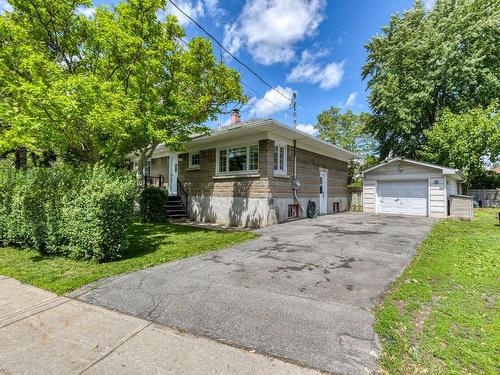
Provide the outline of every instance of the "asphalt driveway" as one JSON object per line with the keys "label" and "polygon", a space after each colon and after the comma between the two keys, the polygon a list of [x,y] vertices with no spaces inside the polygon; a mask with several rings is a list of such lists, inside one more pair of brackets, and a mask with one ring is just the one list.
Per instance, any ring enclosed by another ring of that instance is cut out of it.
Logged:
{"label": "asphalt driveway", "polygon": [[218,252],[197,256],[124,275],[103,280],[74,293],[80,300],[113,309],[237,346],[255,350],[326,371],[347,374],[362,374],[374,372],[377,368],[378,340],[373,328],[374,317],[371,308],[390,284],[410,262],[418,245],[431,229],[433,220],[425,218],[344,213],[278,225],[260,230],[262,237]]}

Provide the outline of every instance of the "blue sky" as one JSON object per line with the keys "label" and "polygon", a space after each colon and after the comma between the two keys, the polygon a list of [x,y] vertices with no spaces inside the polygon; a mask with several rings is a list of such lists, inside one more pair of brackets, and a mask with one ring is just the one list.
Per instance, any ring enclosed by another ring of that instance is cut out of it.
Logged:
{"label": "blue sky", "polygon": [[[388,24],[390,15],[412,7],[413,0],[214,0],[174,0],[182,9],[193,17],[225,45],[232,52],[256,71],[287,97],[296,91],[298,100],[298,122],[302,130],[311,131],[318,114],[333,105],[356,112],[369,111],[366,99],[366,82],[361,81],[361,69],[367,56],[363,45],[374,35],[380,32],[382,26]],[[288,108],[288,100],[262,83],[226,54],[225,62],[240,72],[244,83],[252,89],[245,87],[246,94],[251,98],[250,103],[242,108],[242,119],[273,117],[291,126],[293,118],[268,101],[284,109]],[[167,10],[176,14],[186,30],[188,37],[205,34],[190,21],[170,5]],[[115,4],[119,0],[94,0],[94,5]],[[435,0],[422,0],[427,8],[431,8]],[[228,116],[221,116],[218,122],[222,124],[227,123]],[[0,8],[6,4],[6,0],[0,0]],[[220,50],[216,45],[215,52],[220,56]],[[90,16],[93,9],[86,9]]]}

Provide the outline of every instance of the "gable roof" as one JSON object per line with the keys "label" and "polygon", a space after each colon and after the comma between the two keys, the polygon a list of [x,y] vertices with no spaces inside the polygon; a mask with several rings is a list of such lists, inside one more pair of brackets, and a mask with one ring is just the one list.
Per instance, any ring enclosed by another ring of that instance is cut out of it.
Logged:
{"label": "gable roof", "polygon": [[394,162],[399,161],[426,167],[441,170],[443,175],[451,175],[456,177],[460,180],[465,180],[465,177],[462,172],[458,169],[451,168],[434,164],[412,160],[413,159],[407,159],[403,157],[397,157],[387,160],[385,160],[377,165],[361,172],[361,176],[367,173],[377,169],[388,165]]}
{"label": "gable roof", "polygon": [[[250,137],[262,135],[263,139],[268,138],[270,133],[279,137],[297,141],[297,147],[303,149],[344,161],[362,157],[353,152],[344,149],[340,147],[312,136],[295,128],[293,128],[273,119],[260,119],[256,120],[241,121],[236,124],[219,128],[207,134],[192,136],[189,142],[185,143],[184,146],[188,151],[191,149],[200,149],[205,145],[209,146],[211,144],[217,144],[221,142],[236,140],[245,142],[245,137]],[[168,151],[166,147],[162,143],[157,149],[153,155],[157,155]]]}

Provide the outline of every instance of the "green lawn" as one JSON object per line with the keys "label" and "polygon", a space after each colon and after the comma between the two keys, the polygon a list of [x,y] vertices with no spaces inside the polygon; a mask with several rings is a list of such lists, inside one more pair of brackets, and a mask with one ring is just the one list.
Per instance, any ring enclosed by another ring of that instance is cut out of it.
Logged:
{"label": "green lawn", "polygon": [[0,275],[8,276],[29,284],[52,291],[59,294],[63,294],[96,280],[113,275],[142,269],[166,262],[202,253],[224,248],[256,237],[256,233],[245,231],[230,231],[232,232],[205,230],[181,225],[167,224],[134,224],[130,231],[129,238],[131,245],[127,253],[122,259],[113,262],[99,263],[73,260],[62,257],[48,257],[40,256],[36,251],[13,248],[0,248]]}
{"label": "green lawn", "polygon": [[386,374],[500,374],[500,230],[497,217],[498,209],[475,210],[475,219],[471,222],[450,219],[436,224],[431,233],[422,244],[414,261],[394,284],[377,312],[376,328],[383,346],[381,364]]}

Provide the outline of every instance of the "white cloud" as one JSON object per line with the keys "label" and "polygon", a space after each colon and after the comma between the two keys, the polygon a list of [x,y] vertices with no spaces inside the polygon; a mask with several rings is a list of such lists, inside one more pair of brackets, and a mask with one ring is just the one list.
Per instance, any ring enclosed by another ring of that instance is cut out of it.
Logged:
{"label": "white cloud", "polygon": [[306,133],[312,136],[317,136],[318,133],[313,124],[298,124],[296,128],[301,131]]}
{"label": "white cloud", "polygon": [[326,0],[247,0],[243,9],[236,22],[230,25],[226,25],[224,35],[224,44],[233,54],[242,48],[246,48],[256,62],[265,65],[269,65],[274,63],[291,61],[295,57],[294,44],[314,34],[319,25],[324,18],[323,13],[326,4]]}
{"label": "white cloud", "polygon": [[10,3],[9,3],[5,0],[0,0],[0,14],[3,14],[5,11],[10,12],[11,12],[13,8],[12,7]]}
{"label": "white cloud", "polygon": [[94,17],[96,12],[96,8],[94,7],[90,7],[78,6],[76,9],[76,14],[86,16],[84,17],[90,18]]}
{"label": "white cloud", "polygon": [[[188,0],[177,0],[176,3],[179,7],[184,12],[191,17],[196,20],[202,17],[205,15],[203,3],[201,0],[196,1]],[[188,25],[191,21],[180,11],[169,2],[167,4],[166,11],[158,11],[158,17],[161,21],[165,19],[166,14],[171,14],[177,17],[180,24],[184,26]]]}
{"label": "white cloud", "polygon": [[322,56],[326,53],[322,52],[315,55],[307,50],[304,50],[299,64],[294,67],[287,77],[287,80],[291,82],[306,82],[319,84],[320,88],[324,90],[328,90],[339,85],[340,84],[344,74],[344,69],[345,61],[339,62],[334,62],[324,65],[322,65],[316,61],[318,57]]}
{"label": "white cloud", "polygon": [[249,114],[259,117],[268,117],[278,112],[282,111],[282,109],[287,110],[290,108],[290,101],[282,95],[279,94],[276,90],[291,98],[293,94],[293,90],[289,87],[285,87],[277,86],[275,90],[271,89],[266,92],[263,98],[258,99],[254,98],[250,100],[249,104],[253,106],[252,107]]}
{"label": "white cloud", "polygon": [[208,14],[212,17],[216,17],[220,16],[224,14],[224,10],[223,9],[219,7],[219,1],[217,0],[205,0],[204,3]]}
{"label": "white cloud", "polygon": [[432,9],[435,6],[436,0],[423,0],[423,4],[424,8],[428,11]]}
{"label": "white cloud", "polygon": [[346,99],[345,107],[349,107],[354,105],[358,94],[357,92],[351,92],[349,96],[347,100]]}

